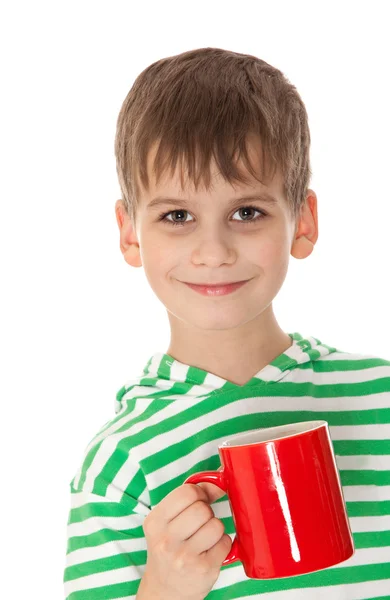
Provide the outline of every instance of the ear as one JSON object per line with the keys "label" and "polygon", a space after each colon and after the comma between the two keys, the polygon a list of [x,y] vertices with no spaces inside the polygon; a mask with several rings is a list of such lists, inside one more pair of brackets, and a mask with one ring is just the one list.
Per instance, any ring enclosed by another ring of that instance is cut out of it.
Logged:
{"label": "ear", "polygon": [[294,239],[292,243],[291,251],[291,255],[298,259],[305,258],[311,254],[318,237],[318,225],[317,198],[314,190],[308,189],[306,200],[302,208],[295,229]]}
{"label": "ear", "polygon": [[115,210],[116,218],[120,233],[120,249],[126,262],[130,265],[136,267],[141,267],[142,265],[138,240],[134,226],[126,210],[123,200],[117,200],[115,204]]}

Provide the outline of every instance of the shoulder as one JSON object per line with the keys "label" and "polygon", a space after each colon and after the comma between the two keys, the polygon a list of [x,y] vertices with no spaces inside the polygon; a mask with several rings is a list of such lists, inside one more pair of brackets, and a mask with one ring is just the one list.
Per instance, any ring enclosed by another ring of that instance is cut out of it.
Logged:
{"label": "shoulder", "polygon": [[388,358],[380,357],[373,354],[361,352],[354,352],[346,350],[337,349],[333,349],[333,351],[326,355],[320,358],[320,360],[327,361],[343,361],[347,363],[355,364],[355,366],[363,368],[382,367],[390,367],[390,357]]}
{"label": "shoulder", "polygon": [[114,501],[125,503],[136,498],[144,490],[145,482],[137,456],[137,452],[133,442],[133,437],[136,431],[136,420],[132,413],[128,414],[123,413],[109,420],[95,435],[84,450],[77,471],[70,484],[72,493],[84,492],[106,497]]}
{"label": "shoulder", "polygon": [[390,359],[367,353],[362,352],[358,353],[336,349],[336,350],[318,359],[318,371],[331,372],[346,383],[351,383],[378,382],[376,386],[376,391],[390,391]]}

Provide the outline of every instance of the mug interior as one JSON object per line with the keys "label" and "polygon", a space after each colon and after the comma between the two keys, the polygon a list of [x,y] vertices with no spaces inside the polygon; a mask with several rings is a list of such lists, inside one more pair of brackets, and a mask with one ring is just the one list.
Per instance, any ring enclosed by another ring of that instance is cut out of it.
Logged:
{"label": "mug interior", "polygon": [[286,437],[290,437],[304,433],[328,424],[323,420],[318,420],[316,421],[312,421],[295,423],[268,428],[257,429],[233,437],[223,442],[218,448],[231,447],[252,444],[261,442],[274,441]]}

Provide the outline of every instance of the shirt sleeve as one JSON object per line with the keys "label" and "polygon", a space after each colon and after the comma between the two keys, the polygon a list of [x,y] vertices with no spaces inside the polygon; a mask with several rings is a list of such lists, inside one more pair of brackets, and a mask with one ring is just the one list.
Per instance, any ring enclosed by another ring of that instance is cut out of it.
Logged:
{"label": "shirt sleeve", "polygon": [[84,600],[135,599],[136,595],[146,564],[146,541],[143,530],[143,522],[150,509],[136,499],[127,495],[125,503],[89,492],[72,490],[71,503],[67,527],[67,541],[66,562],[63,580],[66,600]]}
{"label": "shirt sleeve", "polygon": [[117,433],[122,424],[113,420],[107,424],[93,439],[86,449],[78,471],[70,483],[70,507],[66,531],[67,544],[63,578],[65,600],[135,600],[139,585],[145,570],[147,554],[146,540],[143,529],[144,520],[151,510],[150,498],[145,477],[138,461],[132,456],[131,441],[128,431]]}

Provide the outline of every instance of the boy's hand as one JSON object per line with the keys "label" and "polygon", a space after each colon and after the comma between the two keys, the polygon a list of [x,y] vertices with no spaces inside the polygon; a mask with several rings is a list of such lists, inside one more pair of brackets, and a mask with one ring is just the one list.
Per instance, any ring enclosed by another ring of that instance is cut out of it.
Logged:
{"label": "boy's hand", "polygon": [[217,579],[223,562],[231,548],[232,542],[230,536],[225,533],[222,521],[215,517],[210,504],[225,494],[218,486],[208,483],[184,484],[169,493],[145,518],[143,527],[147,543],[147,562],[144,575],[138,590],[137,598],[150,598],[176,600],[203,600],[210,591]]}

